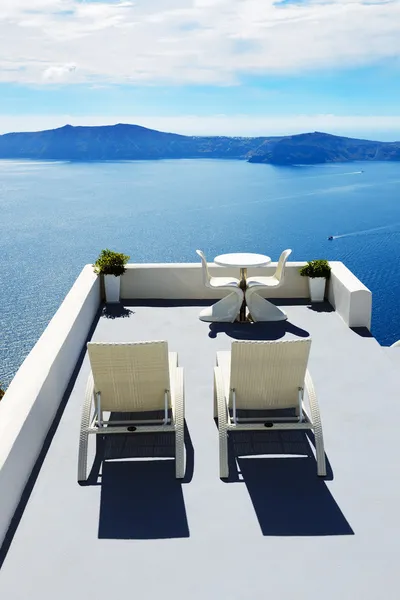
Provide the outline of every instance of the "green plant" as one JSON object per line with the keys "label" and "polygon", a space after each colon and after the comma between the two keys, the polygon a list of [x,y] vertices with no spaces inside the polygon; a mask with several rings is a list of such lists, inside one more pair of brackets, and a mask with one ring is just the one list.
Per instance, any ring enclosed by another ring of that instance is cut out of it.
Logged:
{"label": "green plant", "polygon": [[319,259],[310,261],[304,266],[300,269],[300,275],[305,276],[312,278],[322,278],[329,279],[331,274],[331,268],[328,261],[323,259]]}
{"label": "green plant", "polygon": [[93,266],[95,274],[112,275],[117,277],[123,274],[126,270],[125,265],[128,261],[130,257],[122,253],[118,253],[113,251],[109,249],[103,249],[100,254]]}

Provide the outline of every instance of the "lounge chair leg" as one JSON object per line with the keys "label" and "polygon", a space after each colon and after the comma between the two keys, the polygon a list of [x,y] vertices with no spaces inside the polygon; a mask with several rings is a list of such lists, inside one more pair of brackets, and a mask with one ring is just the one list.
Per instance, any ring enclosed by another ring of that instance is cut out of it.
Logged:
{"label": "lounge chair leg", "polygon": [[183,479],[185,475],[185,456],[184,433],[184,382],[183,369],[177,366],[176,373],[176,387],[174,403],[174,417],[176,429],[175,432],[175,473],[177,479]]}
{"label": "lounge chair leg", "polygon": [[226,399],[224,393],[224,388],[219,367],[214,367],[214,398],[216,399],[218,411],[218,424],[219,446],[219,464],[220,478],[227,478],[229,475],[228,452],[228,440],[227,419],[228,419]]}
{"label": "lounge chair leg", "polygon": [[175,435],[175,452],[176,456],[175,461],[176,479],[183,479],[185,474],[185,460],[184,451],[185,453],[184,444],[184,435],[183,430],[176,430]]}
{"label": "lounge chair leg", "polygon": [[81,430],[79,446],[78,471],[78,482],[86,481],[87,477],[87,463],[88,441],[88,434],[82,431]]}
{"label": "lounge chair leg", "polygon": [[324,447],[323,439],[322,434],[322,430],[317,431],[315,428],[314,433],[316,449],[317,470],[318,476],[326,476],[326,463]]}
{"label": "lounge chair leg", "polygon": [[219,448],[220,470],[220,478],[229,478],[228,450],[228,441],[227,430],[223,430],[219,429]]}
{"label": "lounge chair leg", "polygon": [[79,444],[78,463],[78,481],[87,481],[87,465],[88,443],[89,433],[88,435],[88,430],[90,422],[90,417],[92,402],[94,395],[94,383],[92,373],[90,373],[86,387],[85,398],[82,413]]}

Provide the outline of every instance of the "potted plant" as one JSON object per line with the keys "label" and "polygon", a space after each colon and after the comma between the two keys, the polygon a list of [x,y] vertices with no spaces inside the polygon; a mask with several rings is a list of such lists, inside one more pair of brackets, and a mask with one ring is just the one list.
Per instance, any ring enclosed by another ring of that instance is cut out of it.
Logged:
{"label": "potted plant", "polygon": [[331,268],[328,261],[320,259],[310,261],[303,267],[300,270],[300,275],[308,277],[309,284],[310,296],[312,302],[321,302],[324,300],[326,280],[330,278],[331,272]]}
{"label": "potted plant", "polygon": [[126,270],[125,264],[127,263],[130,257],[124,254],[115,252],[109,249],[103,249],[93,266],[95,273],[104,276],[106,303],[118,303],[120,299],[120,277]]}

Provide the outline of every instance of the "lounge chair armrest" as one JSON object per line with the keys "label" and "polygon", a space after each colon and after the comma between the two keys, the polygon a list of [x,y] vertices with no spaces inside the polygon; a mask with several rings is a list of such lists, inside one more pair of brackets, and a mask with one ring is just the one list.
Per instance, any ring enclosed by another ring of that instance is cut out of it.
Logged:
{"label": "lounge chair armrest", "polygon": [[91,408],[94,396],[94,382],[91,370],[86,385],[85,397],[82,411],[80,431],[78,466],[78,481],[85,481],[87,476],[87,460],[88,438],[88,431],[90,424],[90,420]]}
{"label": "lounge chair armrest", "polygon": [[326,467],[324,447],[322,425],[317,397],[312,379],[307,368],[305,380],[305,385],[308,397],[310,407],[312,424],[313,424],[314,435],[317,442],[317,450],[318,474],[322,476],[326,476]]}
{"label": "lounge chair armrest", "polygon": [[312,378],[308,369],[307,368],[305,379],[305,386],[309,402],[311,413],[311,418],[313,423],[316,423],[316,420],[320,422],[319,408],[316,394]]}
{"label": "lounge chair armrest", "polygon": [[94,399],[94,381],[92,371],[90,371],[87,381],[85,393],[85,396],[82,413],[82,426],[86,426],[88,428],[90,424],[90,411],[92,403]]}
{"label": "lounge chair armrest", "polygon": [[172,394],[171,401],[173,417],[176,426],[184,428],[184,372],[182,367],[176,367],[175,374],[175,379],[174,384],[172,388]]}
{"label": "lounge chair armrest", "polygon": [[218,367],[214,367],[214,417],[218,417],[219,428],[223,427],[225,429],[227,428],[228,420],[228,410],[227,401],[225,397],[224,387],[224,383],[221,368],[217,366]]}

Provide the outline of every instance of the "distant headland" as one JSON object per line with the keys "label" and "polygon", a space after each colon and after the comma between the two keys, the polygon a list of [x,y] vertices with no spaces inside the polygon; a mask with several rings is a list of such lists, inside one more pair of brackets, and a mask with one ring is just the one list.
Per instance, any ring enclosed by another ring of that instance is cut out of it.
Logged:
{"label": "distant headland", "polygon": [[246,160],[252,163],[264,163],[278,165],[333,163],[356,161],[400,161],[400,142],[381,142],[337,136],[321,132],[307,133],[289,136],[259,137],[189,136],[162,132],[135,125],[119,124],[110,126],[67,126],[45,131],[11,133],[0,135],[0,159],[42,159],[88,161],[115,160],[140,160],[202,158],[237,159]]}

